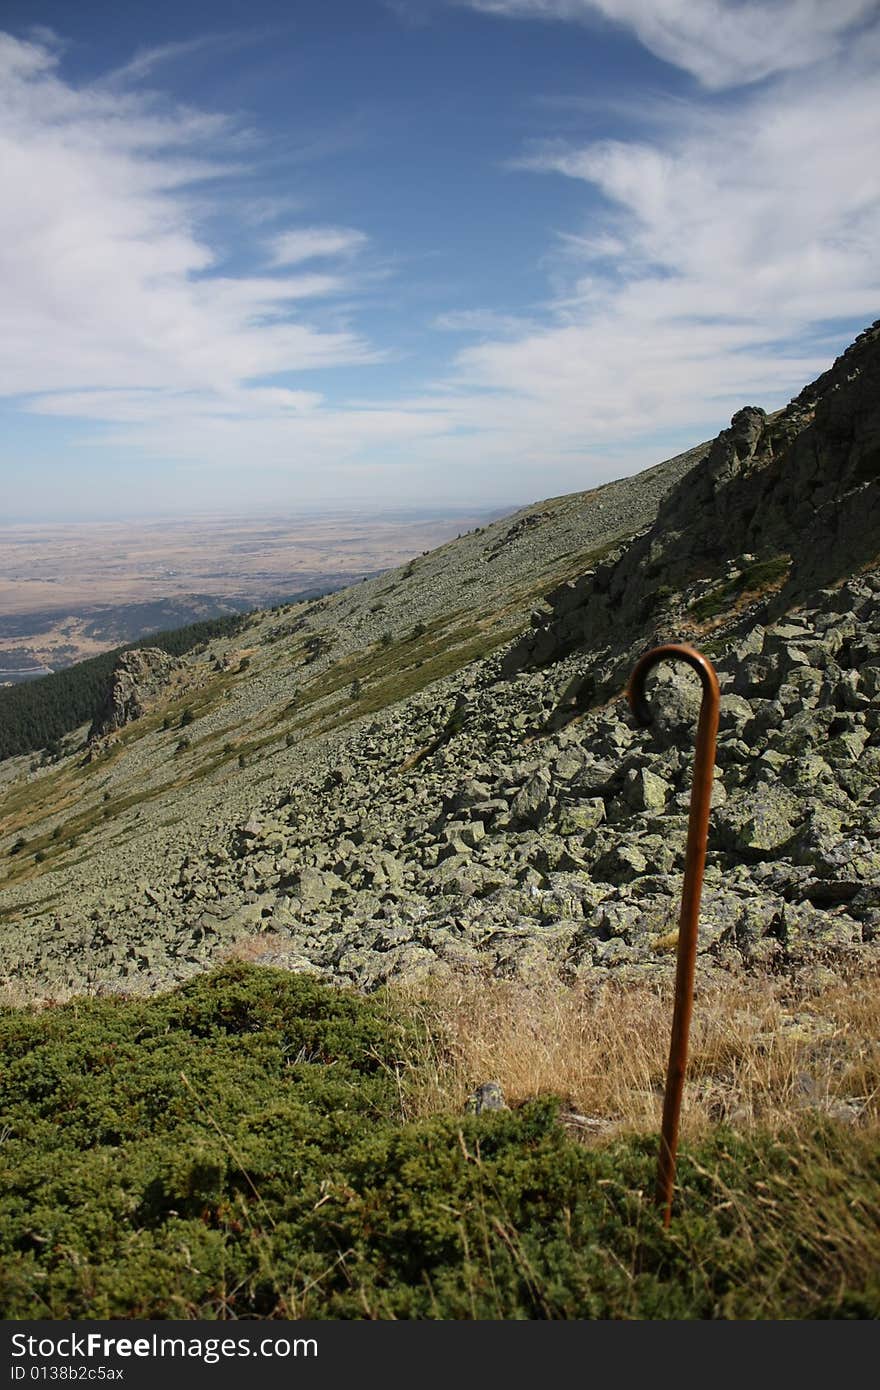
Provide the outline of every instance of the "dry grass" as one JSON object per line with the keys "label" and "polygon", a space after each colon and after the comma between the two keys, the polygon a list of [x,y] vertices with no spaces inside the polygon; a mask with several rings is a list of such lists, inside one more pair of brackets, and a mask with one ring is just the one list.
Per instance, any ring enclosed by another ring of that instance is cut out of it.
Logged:
{"label": "dry grass", "polygon": [[[510,1105],[547,1092],[560,1096],[570,1110],[573,1124],[589,1134],[652,1130],[658,1127],[667,1060],[672,1009],[669,988],[567,986],[552,979],[540,984],[471,976],[393,992],[394,1006],[413,1021],[423,1049],[406,1104],[410,1118],[459,1109],[474,1086],[489,1079],[500,1082]],[[874,1127],[880,1123],[880,983],[875,974],[827,985],[821,992],[766,978],[734,980],[699,991],[695,1005],[682,1122],[684,1134],[694,1136],[723,1119],[738,1129],[779,1132],[820,1111],[845,1122]]]}

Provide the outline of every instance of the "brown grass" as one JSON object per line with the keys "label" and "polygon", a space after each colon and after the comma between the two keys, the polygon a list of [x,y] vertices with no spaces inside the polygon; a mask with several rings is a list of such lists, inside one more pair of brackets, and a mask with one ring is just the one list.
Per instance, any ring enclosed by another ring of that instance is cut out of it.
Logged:
{"label": "brown grass", "polygon": [[[511,1106],[539,1094],[554,1093],[563,1099],[574,1125],[589,1133],[617,1133],[658,1127],[669,1045],[671,1002],[670,987],[569,986],[549,980],[542,984],[470,976],[391,992],[394,1003],[414,1024],[423,1048],[406,1108],[411,1119],[439,1111],[459,1110],[470,1091],[484,1080],[499,1081]],[[694,1136],[722,1119],[738,1128],[777,1132],[818,1111],[867,1127],[880,1124],[880,982],[876,974],[827,986],[822,993],[769,979],[740,979],[699,991],[695,1006],[682,1120],[683,1134]]]}

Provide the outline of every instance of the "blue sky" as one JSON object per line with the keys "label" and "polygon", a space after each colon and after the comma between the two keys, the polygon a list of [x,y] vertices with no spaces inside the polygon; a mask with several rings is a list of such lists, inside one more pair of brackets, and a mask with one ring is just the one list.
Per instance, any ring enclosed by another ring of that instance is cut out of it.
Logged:
{"label": "blue sky", "polygon": [[647,466],[718,431],[742,403],[781,406],[879,313],[880,15],[877,0],[312,0],[4,2],[0,10],[0,473],[7,517],[66,517],[230,510],[254,512],[350,504],[373,508],[514,504],[593,485]]}

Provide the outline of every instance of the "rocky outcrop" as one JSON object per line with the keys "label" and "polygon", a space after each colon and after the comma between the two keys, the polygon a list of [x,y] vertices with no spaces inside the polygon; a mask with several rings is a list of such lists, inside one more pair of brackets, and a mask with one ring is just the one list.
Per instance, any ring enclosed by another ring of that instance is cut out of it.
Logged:
{"label": "rocky outcrop", "polygon": [[155,701],[167,692],[174,673],[180,666],[180,661],[158,648],[144,648],[126,652],[121,655],[113,671],[110,688],[103,704],[93,721],[88,737],[89,743],[94,743],[144,715]]}
{"label": "rocky outcrop", "polygon": [[662,501],[654,522],[635,541],[580,580],[549,596],[550,612],[510,650],[505,666],[506,674],[558,660],[573,650],[613,648],[615,658],[603,674],[606,690],[616,685],[634,653],[651,642],[698,635],[700,611],[693,606],[701,588],[722,580],[730,563],[780,561],[780,581],[765,611],[774,617],[815,589],[841,580],[880,558],[880,320],[857,339],[828,372],[802,391],[785,410],[770,417],[754,406],[739,410],[702,460]]}

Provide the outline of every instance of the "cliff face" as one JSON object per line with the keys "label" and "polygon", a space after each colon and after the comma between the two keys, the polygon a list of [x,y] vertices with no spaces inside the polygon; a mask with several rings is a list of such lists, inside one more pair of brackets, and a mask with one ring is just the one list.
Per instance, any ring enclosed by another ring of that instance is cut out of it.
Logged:
{"label": "cliff face", "polygon": [[88,737],[90,743],[102,738],[144,715],[152,704],[167,692],[173,674],[181,663],[160,649],[146,648],[124,653],[119,659],[113,674],[112,683],[105,702],[93,721]]}
{"label": "cliff face", "polygon": [[766,611],[771,618],[818,588],[832,584],[875,561],[880,553],[880,320],[858,338],[824,375],[806,387],[784,411],[770,417],[757,407],[742,408],[713,443],[706,456],[665,498],[652,525],[629,547],[574,585],[549,596],[550,610],[544,623],[514,646],[505,665],[507,674],[553,661],[576,649],[613,647],[621,658],[613,672],[649,641],[691,635],[686,608],[667,600],[696,584],[723,576],[726,565],[745,555],[758,560],[789,557],[787,580]]}

